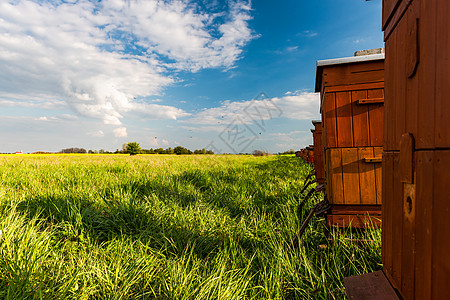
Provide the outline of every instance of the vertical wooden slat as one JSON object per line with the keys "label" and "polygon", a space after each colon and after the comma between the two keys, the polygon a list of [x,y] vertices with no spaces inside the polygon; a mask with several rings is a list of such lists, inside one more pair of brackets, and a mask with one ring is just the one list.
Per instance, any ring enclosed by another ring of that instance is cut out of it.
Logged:
{"label": "vertical wooden slat", "polygon": [[336,107],[337,129],[337,136],[338,134],[337,143],[338,147],[353,147],[352,128],[352,121],[351,92],[336,92]]}
{"label": "vertical wooden slat", "polygon": [[433,219],[432,233],[432,299],[450,299],[450,261],[449,257],[450,249],[450,192],[448,186],[450,182],[450,174],[449,170],[450,162],[450,150],[434,151],[435,153],[433,184],[432,207],[432,221]]}
{"label": "vertical wooden slat", "polygon": [[402,249],[403,213],[402,188],[402,184],[399,178],[399,152],[394,152],[394,161],[393,178],[394,182],[393,187],[393,196],[391,209],[392,213],[393,220],[392,241],[392,256],[393,266],[392,275],[396,285],[400,290],[402,277],[401,278],[402,264]]}
{"label": "vertical wooden slat", "polygon": [[383,176],[382,178],[383,182],[382,225],[382,258],[384,271],[390,277],[392,277],[393,271],[393,261],[392,263],[393,251],[393,204],[394,164],[393,160],[394,156],[393,152],[383,152],[382,168]]}
{"label": "vertical wooden slat", "polygon": [[337,146],[336,123],[336,110],[335,97],[335,93],[326,93],[324,97],[324,105],[325,117],[323,119],[325,126],[323,134],[325,138],[325,148],[333,148]]}
{"label": "vertical wooden slat", "polygon": [[[421,6],[419,26],[419,33],[420,43],[419,45],[420,61],[417,74],[419,83],[418,124],[418,134],[416,137],[416,149],[429,149],[434,148],[435,142],[435,135],[431,133],[435,132],[435,123],[436,75],[436,50],[437,28],[436,24],[437,14],[437,1],[420,1]],[[448,52],[445,56],[448,57]]]}
{"label": "vertical wooden slat", "polygon": [[[382,204],[382,164],[378,163],[374,165],[375,177],[376,197],[376,204]],[[381,147],[374,147],[374,156],[377,157],[382,157],[383,148]]]}
{"label": "vertical wooden slat", "polygon": [[436,20],[439,26],[437,26],[436,39],[436,55],[437,59],[436,68],[436,130],[436,148],[450,148],[450,103],[449,99],[450,91],[450,33],[449,35],[450,27],[450,5],[449,1],[438,1],[439,3]]}
{"label": "vertical wooden slat", "polygon": [[[383,145],[383,134],[384,104],[373,104],[369,106],[368,116],[370,139],[370,144],[367,145],[374,146],[374,147]],[[368,96],[367,94],[368,99],[379,98],[384,98],[384,89],[372,89],[368,91]]]}
{"label": "vertical wooden slat", "polygon": [[407,56],[403,53],[408,53],[407,32],[407,25],[406,18],[402,18],[397,25],[396,35],[397,41],[396,45],[398,54],[395,68],[397,80],[394,88],[396,91],[396,95],[394,107],[394,126],[391,130],[395,130],[394,141],[394,150],[400,150],[400,139],[403,133],[405,133],[406,119],[405,111],[406,107],[406,82],[408,78],[406,70],[407,68]]}
{"label": "vertical wooden slat", "polygon": [[383,132],[383,147],[385,151],[390,151],[394,150],[393,137],[394,132],[392,129],[394,125],[394,104],[396,97],[395,90],[394,85],[395,87],[395,68],[396,56],[395,47],[390,47],[395,41],[396,33],[394,32],[386,43],[385,70],[385,92]]}
{"label": "vertical wooden slat", "polygon": [[[419,82],[418,80],[419,78],[418,74],[419,70],[418,68],[415,75],[411,77],[406,79],[406,94],[405,96],[407,100],[404,113],[406,117],[405,122],[406,127],[405,132],[411,133],[414,137],[418,137],[418,126],[417,122],[418,118],[418,104],[419,100],[418,96]],[[419,7],[419,2],[415,1],[410,7],[407,12],[407,16],[406,18],[408,30],[409,48],[414,48],[417,50],[418,47],[417,42],[417,33],[415,36],[417,25],[417,19],[419,15],[418,9]],[[410,60],[409,65],[410,63],[409,70],[414,66],[414,62]],[[411,53],[417,52],[416,50]]]}
{"label": "vertical wooden slat", "polygon": [[353,138],[355,147],[364,147],[369,146],[369,120],[368,111],[369,105],[359,105],[357,100],[363,99],[367,99],[367,90],[359,90],[357,91],[352,91],[351,95],[352,111],[352,118]]}
{"label": "vertical wooden slat", "polygon": [[342,174],[343,178],[344,200],[344,204],[361,204],[360,193],[359,179],[358,160],[358,148],[342,148]]}
{"label": "vertical wooden slat", "polygon": [[376,190],[375,183],[376,185],[375,170],[375,163],[369,163],[365,162],[364,158],[374,157],[373,147],[366,147],[362,148],[358,148],[358,162],[359,176],[360,194],[361,204],[377,204],[376,194]]}
{"label": "vertical wooden slat", "polygon": [[344,204],[344,197],[343,193],[344,189],[343,186],[342,163],[342,152],[340,148],[331,149],[327,150],[329,154],[329,175],[331,183],[330,192],[332,194],[332,198],[329,203],[336,204]]}
{"label": "vertical wooden slat", "polygon": [[432,277],[431,279],[432,267],[432,214],[433,208],[431,198],[433,195],[433,177],[434,151],[419,151],[415,153],[416,159],[416,218],[418,226],[416,226],[416,234],[415,247],[416,251],[415,268],[415,295],[416,299],[431,299],[431,295]]}

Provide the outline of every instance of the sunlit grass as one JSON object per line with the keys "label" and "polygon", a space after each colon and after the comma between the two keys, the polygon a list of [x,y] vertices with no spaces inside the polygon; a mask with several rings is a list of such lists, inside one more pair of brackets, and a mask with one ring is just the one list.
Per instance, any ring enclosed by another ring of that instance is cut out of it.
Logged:
{"label": "sunlit grass", "polygon": [[[309,210],[321,197],[310,199],[299,213],[298,207],[303,198],[300,192],[310,168],[293,156],[254,157],[250,156],[191,156],[153,155],[123,156],[117,155],[0,155],[1,168],[0,205],[0,298],[13,299],[33,298],[56,299],[342,299],[343,295],[342,277],[381,269],[380,230],[332,232],[333,242],[327,241],[321,219],[313,219],[305,233],[298,248],[292,247],[292,239]],[[368,241],[360,244],[349,242],[355,236]]]}

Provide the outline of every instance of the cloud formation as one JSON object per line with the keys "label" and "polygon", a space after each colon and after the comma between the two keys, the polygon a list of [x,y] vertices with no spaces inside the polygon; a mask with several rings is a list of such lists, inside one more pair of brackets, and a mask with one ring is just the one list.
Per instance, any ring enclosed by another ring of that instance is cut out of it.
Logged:
{"label": "cloud formation", "polygon": [[301,91],[288,92],[282,97],[267,98],[264,94],[262,98],[260,96],[250,101],[227,101],[223,102],[222,106],[205,109],[185,121],[191,124],[197,124],[221,126],[232,123],[237,117],[240,122],[248,124],[271,119],[283,117],[298,120],[309,120],[318,118],[319,114],[319,109],[320,103],[318,94],[299,90]]}
{"label": "cloud formation", "polygon": [[184,111],[175,107],[145,103],[144,97],[161,94],[164,88],[177,80],[168,72],[175,70],[194,72],[204,68],[232,68],[241,55],[243,47],[255,36],[247,25],[250,18],[250,5],[246,2],[229,0],[227,11],[214,13],[203,10],[193,2],[177,0],[171,1],[156,0],[136,1],[105,0],[100,2],[83,0],[66,2],[54,0],[40,1],[19,0],[0,2],[0,101],[0,105],[39,106],[45,104],[48,109],[68,108],[83,116],[101,120],[106,124],[121,126],[124,115],[139,115],[155,119],[174,119],[188,115]]}

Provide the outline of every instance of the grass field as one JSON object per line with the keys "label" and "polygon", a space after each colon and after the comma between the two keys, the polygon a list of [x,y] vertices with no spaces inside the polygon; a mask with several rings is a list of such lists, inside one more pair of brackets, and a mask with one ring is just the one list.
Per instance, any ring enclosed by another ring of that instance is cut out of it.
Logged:
{"label": "grass field", "polygon": [[[253,157],[249,156],[190,156],[150,155],[129,156],[113,155],[0,155],[0,299],[257,299],[340,299],[344,298],[342,277],[381,269],[381,230],[371,230],[361,233],[348,231],[343,234],[332,232],[334,243],[327,243],[321,219],[313,219],[297,248],[292,247],[292,240],[309,210],[320,198],[311,199],[300,212],[298,208],[303,196],[299,193],[311,168],[292,156]],[[358,245],[346,241],[354,234],[362,235],[368,242]]]}

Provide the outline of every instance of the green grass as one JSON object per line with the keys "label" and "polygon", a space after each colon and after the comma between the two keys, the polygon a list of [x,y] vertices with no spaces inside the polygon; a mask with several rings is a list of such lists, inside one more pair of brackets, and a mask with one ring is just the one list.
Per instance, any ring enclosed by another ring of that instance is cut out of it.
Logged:
{"label": "green grass", "polygon": [[[292,156],[253,157],[249,156],[176,156],[140,155],[135,157],[115,155],[0,155],[0,299],[340,299],[344,298],[342,278],[381,269],[381,230],[331,232],[334,242],[328,242],[323,229],[323,220],[313,218],[298,247],[292,247],[292,240],[309,210],[322,196],[311,199],[298,211],[304,196],[299,193],[311,168]],[[369,241],[359,245],[347,241],[354,235]]]}

